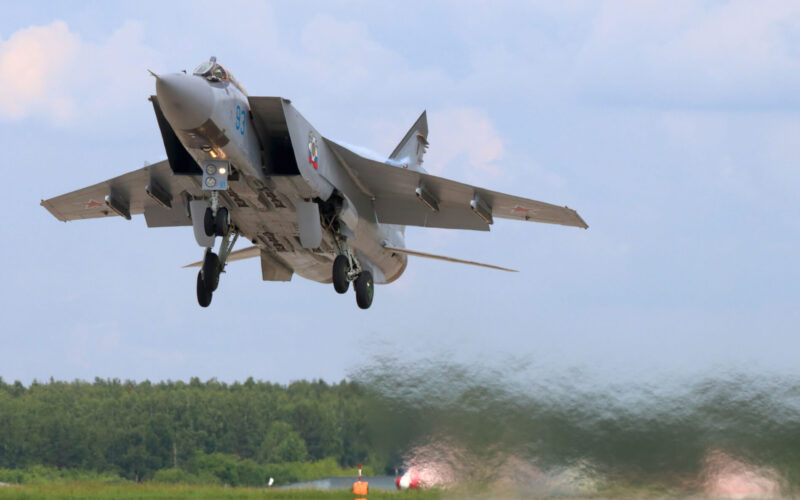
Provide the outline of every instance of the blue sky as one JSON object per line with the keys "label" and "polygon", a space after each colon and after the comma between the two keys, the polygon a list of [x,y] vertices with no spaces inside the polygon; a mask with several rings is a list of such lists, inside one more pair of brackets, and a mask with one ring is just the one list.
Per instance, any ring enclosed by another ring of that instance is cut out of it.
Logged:
{"label": "blue sky", "polygon": [[[489,4],[462,2],[377,4],[364,1],[287,3],[229,2],[155,2],[103,2],[15,3],[4,6],[0,26],[0,130],[8,208],[0,255],[7,265],[0,290],[1,335],[0,374],[5,380],[119,378],[240,380],[249,376],[281,382],[314,376],[336,381],[382,355],[420,364],[443,359],[484,366],[513,367],[523,375],[572,373],[593,381],[663,380],[731,370],[798,375],[800,270],[797,260],[800,170],[800,6],[793,2],[495,2]],[[142,218],[59,223],[38,202],[165,158],[148,96],[155,90],[148,72],[189,69],[215,54],[253,95],[286,96],[325,135],[388,154],[423,108],[428,110],[431,146],[424,165],[437,175],[576,208],[590,226],[589,230],[498,221],[490,234],[408,229],[408,248],[510,266],[522,271],[516,275],[415,259],[397,283],[378,288],[372,309],[359,311],[352,296],[297,277],[289,284],[261,282],[258,261],[231,263],[209,310],[198,308],[194,294],[195,272],[180,267],[202,257],[189,228],[147,229]]]}

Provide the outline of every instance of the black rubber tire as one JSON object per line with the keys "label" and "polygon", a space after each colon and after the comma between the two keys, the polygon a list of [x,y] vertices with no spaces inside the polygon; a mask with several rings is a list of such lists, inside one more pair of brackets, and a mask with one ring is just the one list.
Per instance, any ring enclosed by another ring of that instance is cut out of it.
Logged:
{"label": "black rubber tire", "polygon": [[332,277],[334,287],[337,293],[342,294],[348,290],[349,286],[349,282],[347,278],[347,275],[350,269],[349,260],[345,255],[338,255],[333,262]]}
{"label": "black rubber tire", "polygon": [[202,271],[199,271],[197,278],[197,299],[200,306],[205,308],[209,306],[211,302],[212,298],[212,293],[207,287],[202,275]]}
{"label": "black rubber tire", "polygon": [[206,235],[210,237],[215,236],[216,227],[215,223],[215,219],[212,211],[210,207],[205,210],[204,216],[204,230]]}
{"label": "black rubber tire", "polygon": [[374,285],[372,276],[369,271],[362,271],[355,281],[354,286],[356,294],[357,305],[362,309],[368,309],[372,304],[374,292]]}
{"label": "black rubber tire", "polygon": [[215,228],[217,236],[224,237],[228,233],[229,225],[229,216],[228,209],[224,207],[218,208],[215,223]]}
{"label": "black rubber tire", "polygon": [[208,252],[205,257],[203,262],[202,269],[203,280],[204,280],[208,288],[211,292],[216,291],[219,283],[219,279],[221,268],[219,257],[214,252]]}

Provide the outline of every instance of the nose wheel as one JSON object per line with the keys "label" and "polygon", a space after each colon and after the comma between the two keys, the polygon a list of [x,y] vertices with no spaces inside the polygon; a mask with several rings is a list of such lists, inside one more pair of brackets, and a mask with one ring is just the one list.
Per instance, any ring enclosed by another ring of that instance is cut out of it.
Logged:
{"label": "nose wheel", "polygon": [[228,209],[224,207],[220,207],[217,209],[215,214],[213,209],[210,207],[206,209],[204,216],[204,229],[207,236],[223,236],[227,234],[229,230],[229,216]]}

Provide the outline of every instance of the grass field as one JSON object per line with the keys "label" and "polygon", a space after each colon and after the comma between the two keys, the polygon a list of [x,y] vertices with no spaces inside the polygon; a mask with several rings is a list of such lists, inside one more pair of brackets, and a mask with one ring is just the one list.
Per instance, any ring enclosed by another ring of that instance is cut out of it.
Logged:
{"label": "grass field", "polygon": [[[206,486],[154,483],[138,483],[63,482],[65,483],[0,486],[0,499],[26,499],[30,500],[47,499],[127,500],[138,499],[232,499],[305,500],[311,499],[330,500],[357,500],[361,498],[348,491],[290,490],[244,487]],[[367,497],[371,500],[458,500],[465,499],[488,500],[504,499],[509,500],[531,500],[537,498],[560,498],[573,500],[588,499],[685,499],[701,500],[719,498],[799,498],[795,495],[780,495],[776,494],[747,496],[710,496],[697,492],[670,489],[665,487],[630,487],[618,486],[583,495],[573,495],[534,493],[513,487],[492,486],[473,484],[445,490],[438,489],[409,491],[371,491]]]}
{"label": "grass field", "polygon": [[[316,499],[326,500],[345,499],[352,500],[355,496],[350,492],[342,491],[289,490],[238,487],[170,485],[149,483],[137,484],[67,483],[46,485],[14,485],[0,488],[0,499],[90,499],[94,500],[117,499],[258,499],[293,500]],[[374,491],[369,494],[370,500],[393,499],[401,499],[424,500],[441,498],[441,493],[437,491],[390,492]]]}

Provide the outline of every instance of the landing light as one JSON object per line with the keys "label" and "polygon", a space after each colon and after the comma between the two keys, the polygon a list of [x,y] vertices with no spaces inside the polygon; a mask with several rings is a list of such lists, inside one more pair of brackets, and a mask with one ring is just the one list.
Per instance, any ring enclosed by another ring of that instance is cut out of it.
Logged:
{"label": "landing light", "polygon": [[206,186],[209,187],[213,187],[215,186],[217,181],[216,180],[214,177],[207,177],[205,181]]}
{"label": "landing light", "polygon": [[220,167],[219,169],[219,173],[220,175],[224,175],[228,172],[227,171],[226,167]]}
{"label": "landing light", "polygon": [[214,164],[210,164],[206,166],[206,173],[209,175],[213,175],[217,172],[217,168]]}

